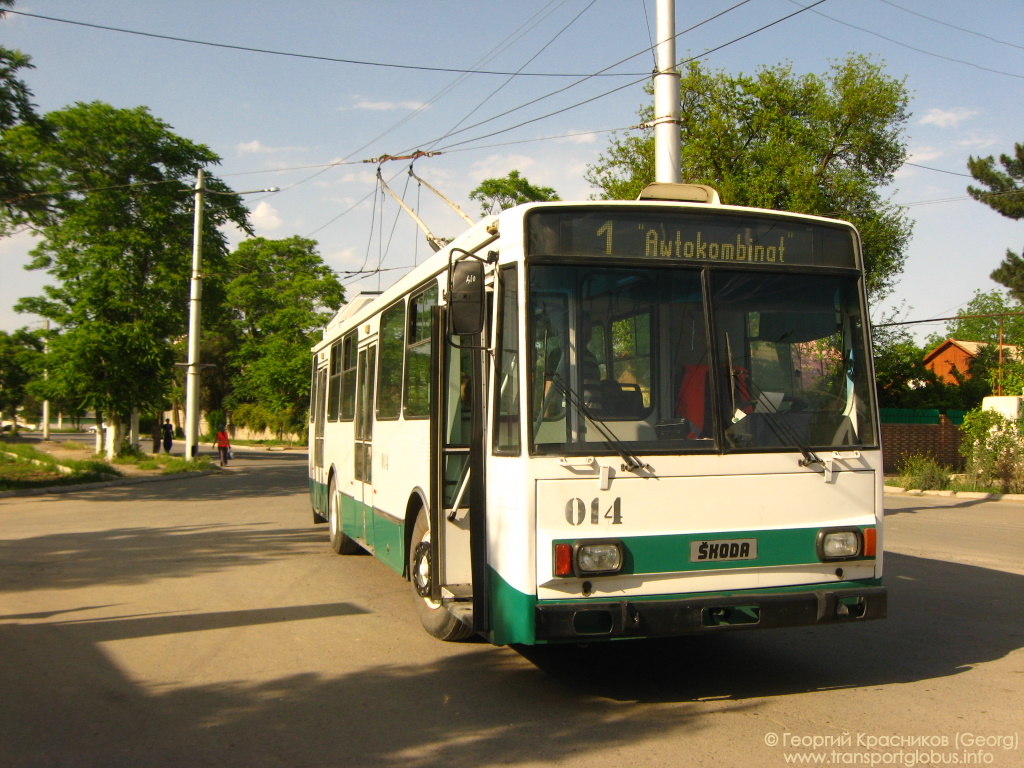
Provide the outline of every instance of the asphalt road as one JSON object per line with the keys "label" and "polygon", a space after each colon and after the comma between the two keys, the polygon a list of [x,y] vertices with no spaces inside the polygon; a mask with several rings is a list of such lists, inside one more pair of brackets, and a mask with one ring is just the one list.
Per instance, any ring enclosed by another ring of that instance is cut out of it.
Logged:
{"label": "asphalt road", "polygon": [[853,765],[1024,765],[1024,567],[1024,505],[889,497],[886,565],[890,618],[857,626],[753,632],[708,638],[527,649],[439,643],[421,631],[404,580],[368,556],[337,557],[328,550],[326,526],[311,526],[303,455],[239,452],[232,473],[59,495],[0,500],[0,766],[247,766],[571,766],[575,767]]}

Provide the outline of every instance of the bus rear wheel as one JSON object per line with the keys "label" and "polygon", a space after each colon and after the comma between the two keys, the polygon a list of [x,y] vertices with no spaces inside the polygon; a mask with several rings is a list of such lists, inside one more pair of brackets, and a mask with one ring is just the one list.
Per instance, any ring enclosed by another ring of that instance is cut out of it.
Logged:
{"label": "bus rear wheel", "polygon": [[340,505],[340,497],[337,491],[335,478],[332,477],[329,484],[328,499],[328,517],[331,549],[337,554],[344,555],[358,554],[361,548],[356,541],[343,532]]}
{"label": "bus rear wheel", "polygon": [[473,634],[472,629],[451,614],[443,604],[431,600],[430,595],[431,580],[433,576],[430,553],[430,534],[425,510],[420,510],[416,517],[409,549],[409,576],[413,591],[413,597],[420,620],[425,630],[434,637],[444,641],[454,642],[466,639]]}

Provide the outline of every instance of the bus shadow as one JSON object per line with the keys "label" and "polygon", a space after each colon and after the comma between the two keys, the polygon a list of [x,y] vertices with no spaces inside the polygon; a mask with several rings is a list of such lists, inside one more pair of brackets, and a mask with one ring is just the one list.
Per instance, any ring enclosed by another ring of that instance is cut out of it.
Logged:
{"label": "bus shadow", "polygon": [[[244,648],[258,637],[286,638],[288,631],[272,632],[276,624],[314,619],[345,621],[372,618],[358,606],[343,603],[267,610],[168,616],[127,616],[43,624],[0,624],[0,687],[19,692],[0,705],[0,765],[11,768],[45,765],[175,768],[194,765],[249,768],[254,765],[288,765],[322,768],[344,765],[390,768],[475,768],[486,765],[534,765],[550,755],[578,755],[633,748],[637,741],[695,730],[701,714],[694,704],[658,711],[635,707],[626,711],[615,701],[575,695],[503,649],[474,646],[436,646],[430,639],[410,643],[429,657],[415,662],[400,657],[327,675],[311,671],[247,678],[223,655],[232,672],[192,675],[192,682],[154,685],[134,681],[104,646],[111,641],[140,641],[150,636],[173,634],[190,643],[191,633],[228,632]],[[311,648],[278,646],[285,664],[311,653]],[[448,655],[430,653],[435,648],[457,651]],[[365,658],[370,652],[363,646],[355,654]],[[363,641],[380,647],[378,637]],[[733,710],[758,705],[737,703]],[[190,663],[184,655],[172,663]],[[207,659],[202,653],[191,664]]]}
{"label": "bus shadow", "polygon": [[998,659],[1024,646],[1024,608],[1018,596],[1024,593],[1024,576],[994,570],[886,552],[886,584],[889,589],[889,618],[863,624],[746,632],[699,637],[563,646],[516,647],[519,653],[552,678],[579,692],[625,701],[671,702],[713,699],[738,700],[836,689],[904,683],[960,674],[981,663]]}

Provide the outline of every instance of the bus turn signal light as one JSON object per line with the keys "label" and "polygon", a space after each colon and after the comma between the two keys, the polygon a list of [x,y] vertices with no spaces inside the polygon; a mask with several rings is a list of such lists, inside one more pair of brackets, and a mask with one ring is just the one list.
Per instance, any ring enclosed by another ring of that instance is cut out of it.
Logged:
{"label": "bus turn signal light", "polygon": [[569,576],[573,575],[573,567],[572,546],[569,544],[556,544],[554,556],[554,570],[556,576]]}
{"label": "bus turn signal light", "polygon": [[876,557],[877,541],[877,528],[867,528],[863,530],[864,544],[864,551],[863,553],[865,557]]}

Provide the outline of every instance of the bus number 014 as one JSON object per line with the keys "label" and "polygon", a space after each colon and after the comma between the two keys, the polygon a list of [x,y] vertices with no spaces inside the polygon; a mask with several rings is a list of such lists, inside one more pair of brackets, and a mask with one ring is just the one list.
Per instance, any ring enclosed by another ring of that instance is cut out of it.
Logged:
{"label": "bus number 014", "polygon": [[[574,526],[582,525],[587,518],[586,505],[583,499],[577,497],[567,501],[565,509],[565,516],[568,523]],[[603,514],[604,519],[611,520],[611,524],[622,524],[621,499],[617,497]],[[597,526],[600,522],[601,516],[599,498],[594,498],[590,504],[590,523]]]}

